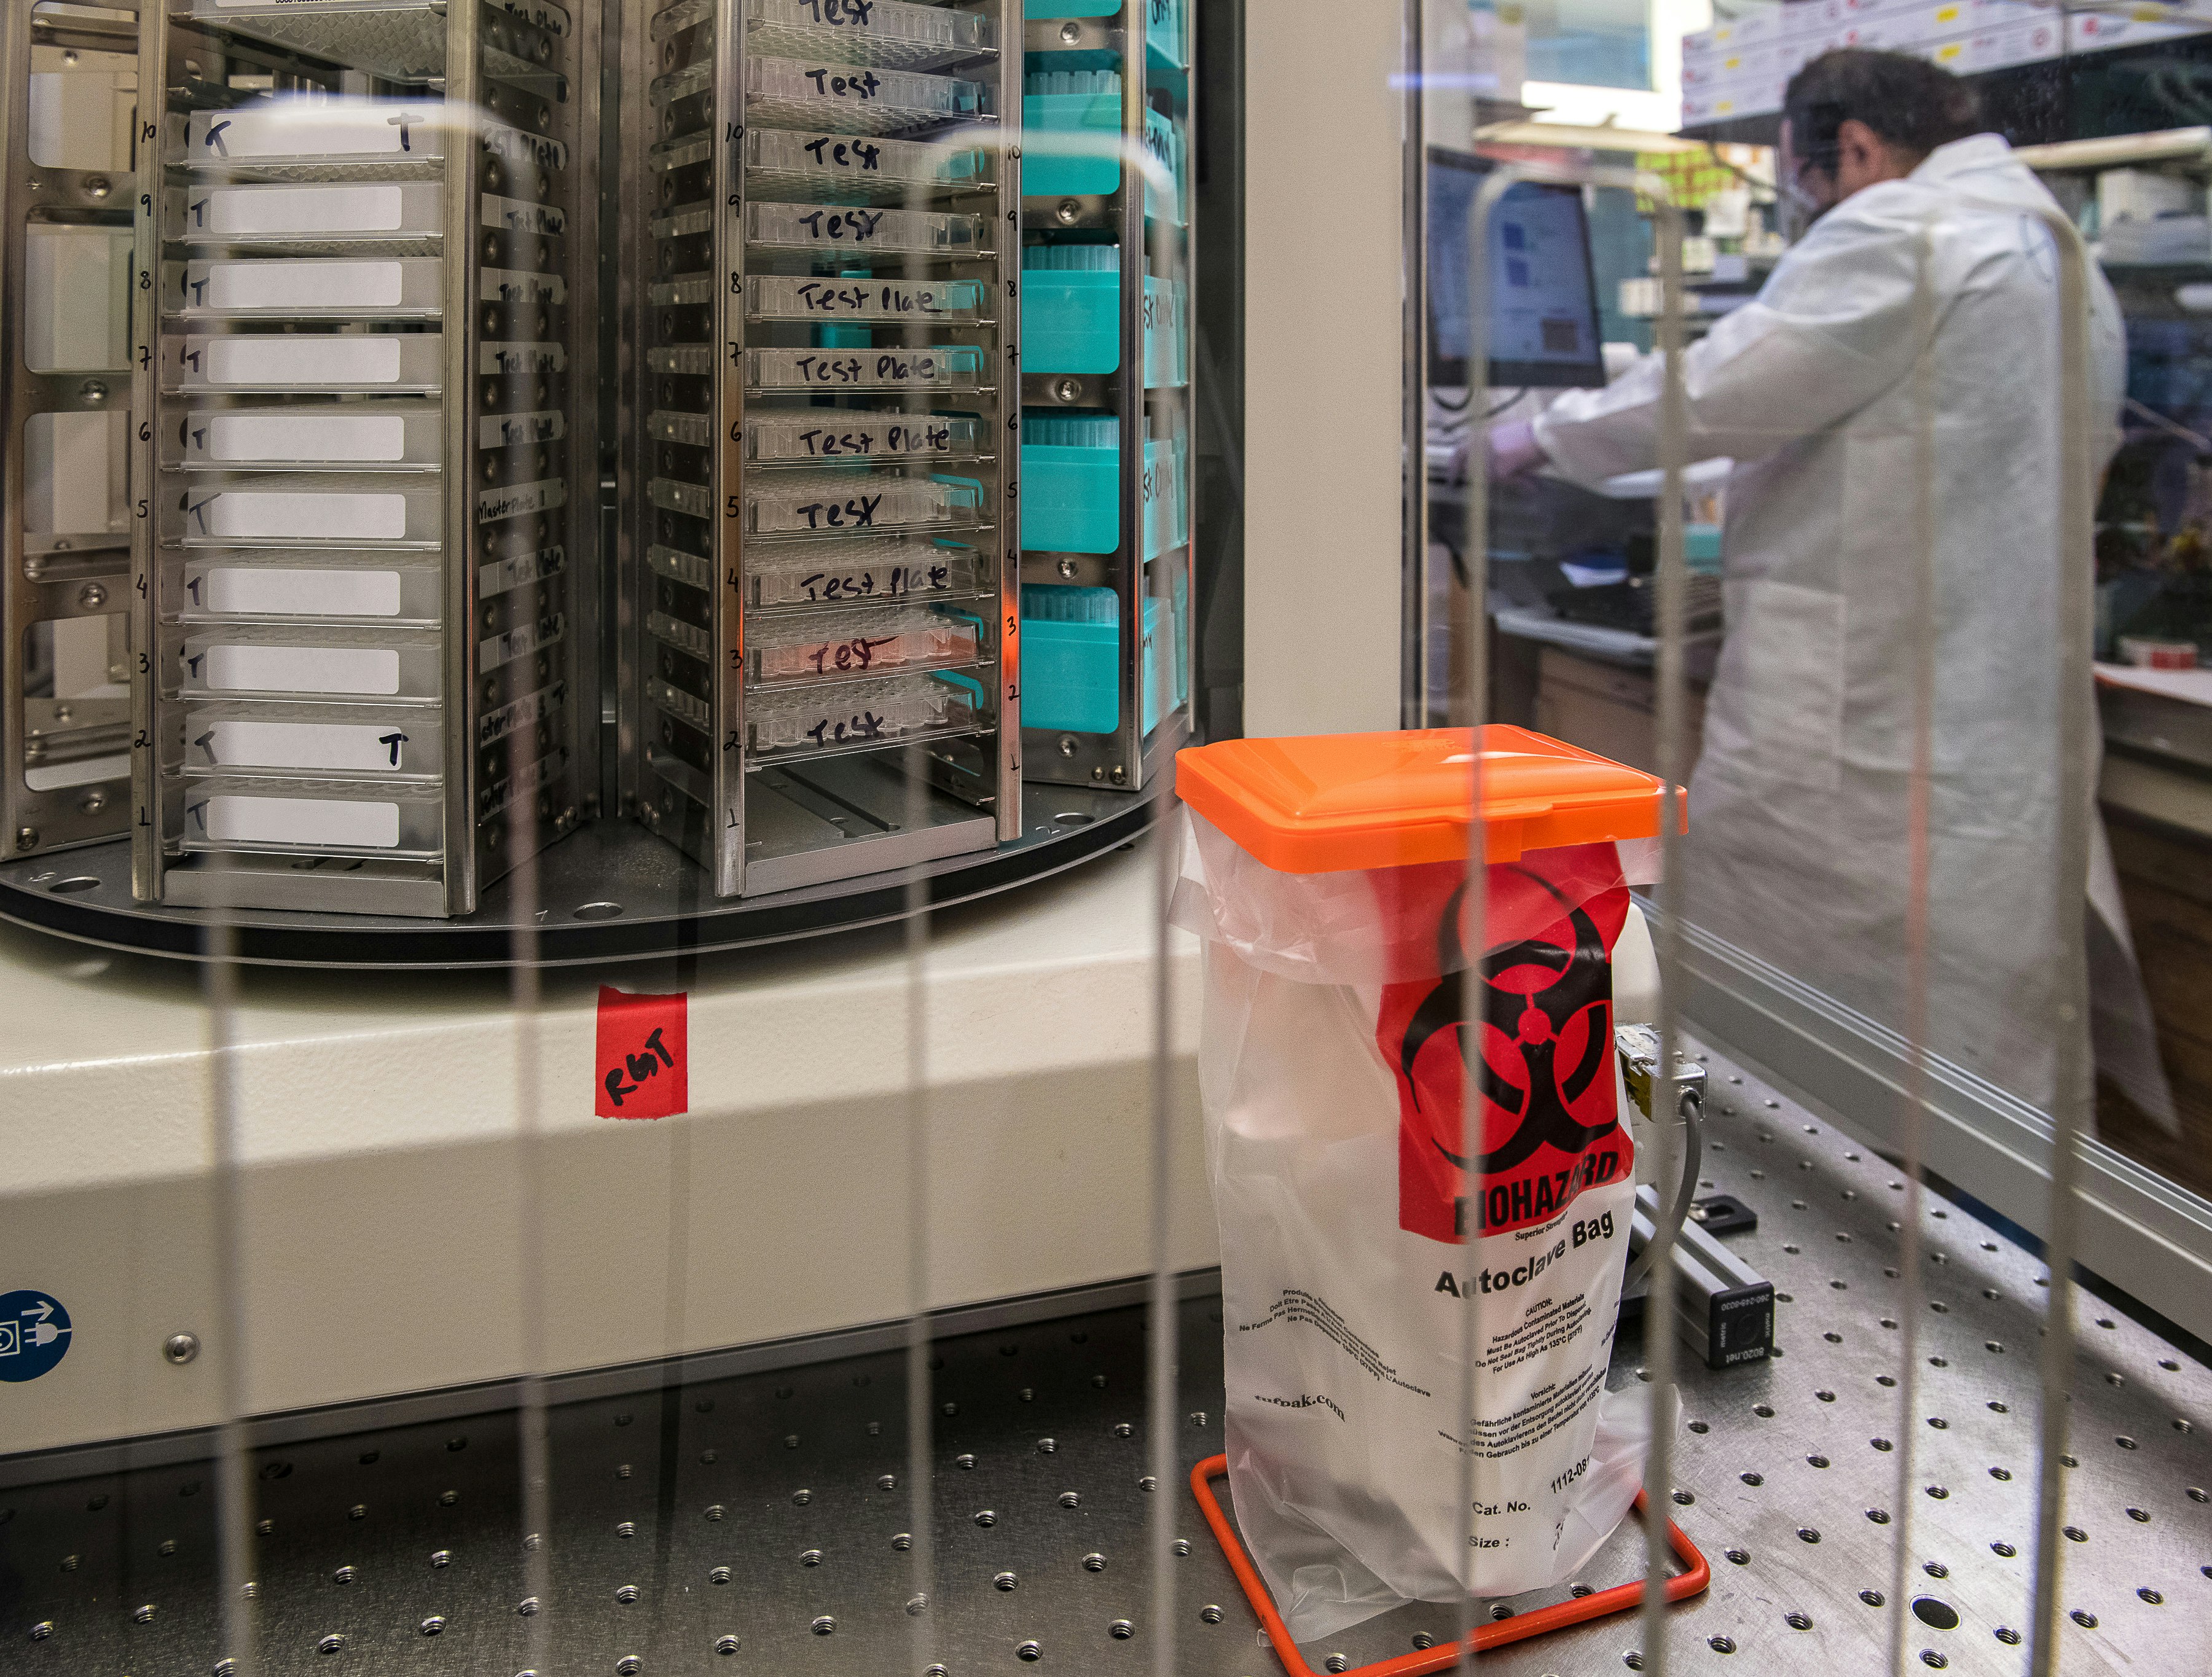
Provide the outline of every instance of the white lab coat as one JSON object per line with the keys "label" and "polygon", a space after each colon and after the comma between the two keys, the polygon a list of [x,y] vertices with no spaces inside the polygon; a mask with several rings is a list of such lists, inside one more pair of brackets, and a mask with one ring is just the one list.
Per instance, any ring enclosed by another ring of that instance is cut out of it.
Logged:
{"label": "white lab coat", "polygon": [[[1729,313],[1685,355],[1688,459],[1731,456],[1723,553],[1726,629],[1690,797],[1689,914],[1695,923],[1895,1030],[1905,1029],[1909,775],[1913,744],[1917,460],[1925,435],[1934,436],[1935,683],[1929,813],[1929,1043],[1934,1051],[2048,1110],[2057,1035],[2055,951],[2085,931],[2081,909],[2058,910],[2050,884],[2058,823],[2057,540],[2060,378],[2053,240],[2039,220],[1996,205],[2050,206],[2053,200],[1998,136],[1981,135],[1938,148],[1906,179],[1865,188],[1828,213],[1782,258],[1757,299]],[[1605,389],[1569,392],[1534,422],[1536,441],[1559,470],[1589,482],[1654,466],[1662,369],[1654,356]],[[2110,458],[2124,372],[2124,331],[2110,286],[2092,272],[2089,395],[2100,428],[2099,466]],[[2135,1030],[2134,1064],[2107,1066],[2160,1117],[2171,1112],[2131,957],[2102,987]],[[2093,898],[2128,947],[2101,824],[2093,828]]]}

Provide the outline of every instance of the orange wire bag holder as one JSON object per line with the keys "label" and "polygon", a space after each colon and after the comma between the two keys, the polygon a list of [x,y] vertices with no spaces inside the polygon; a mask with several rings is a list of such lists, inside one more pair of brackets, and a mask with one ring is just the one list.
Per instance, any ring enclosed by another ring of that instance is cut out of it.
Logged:
{"label": "orange wire bag holder", "polygon": [[[1320,1677],[1305,1662],[1257,1571],[1214,1494],[1210,1481],[1228,1474],[1227,1455],[1223,1453],[1198,1462],[1189,1476],[1193,1494],[1289,1677]],[[1468,1639],[1476,1652],[1604,1617],[1638,1605],[1645,1586],[1639,1579],[1480,1626]],[[1462,1644],[1453,1643],[1354,1668],[1346,1677],[1420,1677],[1448,1668],[1460,1658]],[[1666,1523],[1669,1545],[1686,1569],[1667,1579],[1663,1593],[1670,1603],[1702,1593],[1710,1583],[1710,1568],[1704,1556],[1671,1519]],[[1641,1515],[1647,1504],[1640,1489],[1632,1505]]]}

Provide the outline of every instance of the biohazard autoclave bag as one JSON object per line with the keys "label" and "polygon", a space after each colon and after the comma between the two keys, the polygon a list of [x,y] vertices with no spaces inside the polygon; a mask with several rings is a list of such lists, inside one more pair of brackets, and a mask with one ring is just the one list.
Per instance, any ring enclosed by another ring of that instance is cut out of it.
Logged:
{"label": "biohazard autoclave bag", "polygon": [[[1639,879],[1658,824],[1656,781],[1523,731],[1493,726],[1483,739],[1487,867],[1480,959],[1469,957],[1468,730],[1226,743],[1182,753],[1177,783],[1191,817],[1173,916],[1206,942],[1200,1070],[1224,1274],[1227,1452],[1236,1522],[1296,1640],[1311,1641],[1409,1600],[1457,1601],[1468,1524],[1459,1503],[1462,1452],[1473,1461],[1474,1589],[1490,1597],[1559,1583],[1585,1562],[1629,1509],[1640,1478],[1646,1424],[1642,1388],[1608,1398],[1604,1387],[1634,1201],[1634,1156],[1612,1054],[1610,957],[1629,908],[1623,856]],[[1482,1093],[1477,1152],[1467,1153],[1462,1105],[1470,1075]],[[1461,1409],[1466,1311],[1476,1311],[1472,1413]]]}

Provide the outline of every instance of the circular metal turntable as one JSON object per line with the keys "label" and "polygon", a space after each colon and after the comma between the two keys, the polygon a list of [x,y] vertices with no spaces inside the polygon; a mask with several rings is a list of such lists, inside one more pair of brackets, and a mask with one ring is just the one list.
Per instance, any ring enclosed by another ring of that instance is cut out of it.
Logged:
{"label": "circular metal turntable", "polygon": [[[893,921],[908,913],[908,872],[900,871],[747,898],[716,898],[707,873],[676,848],[629,821],[607,819],[583,827],[538,857],[533,900],[526,906],[514,874],[486,888],[476,913],[450,921],[261,909],[234,909],[234,959],[264,964],[365,968],[490,968],[528,959],[546,965],[606,963],[732,949]],[[129,842],[120,840],[0,866],[0,918],[102,946],[185,959],[207,959],[213,914],[209,910],[134,901]],[[1025,835],[995,849],[921,865],[918,869],[931,908],[971,900],[1059,872],[1128,843],[1150,828],[1170,782],[1143,796],[1073,787],[1036,787]]]}

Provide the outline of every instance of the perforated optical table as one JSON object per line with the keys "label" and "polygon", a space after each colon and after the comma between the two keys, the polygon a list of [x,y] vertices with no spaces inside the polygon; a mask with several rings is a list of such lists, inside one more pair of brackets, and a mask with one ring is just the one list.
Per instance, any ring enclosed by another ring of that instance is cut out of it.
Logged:
{"label": "perforated optical table", "polygon": [[[1161,1622],[1146,1586],[1146,1521],[1164,1501],[1179,1536],[1171,1614],[1176,1670],[1209,1677],[1261,1677],[1278,1669],[1180,1477],[1221,1446],[1218,1299],[1205,1273],[1183,1278],[1176,1479],[1149,1485],[1142,1283],[947,1314],[933,1371],[936,1585],[914,1614],[900,1327],[566,1379],[553,1387],[550,1594],[526,1614],[514,1414],[462,1392],[270,1422],[252,1453],[257,1614],[263,1669],[275,1673],[513,1673],[526,1667],[538,1626],[549,1672],[760,1673],[1148,1671]],[[2018,1673],[2026,1657],[2036,1494],[2037,1334],[2046,1293],[2039,1261],[1938,1194],[1926,1198],[1920,1357],[1913,1413],[1899,1413],[1899,1172],[1714,1055],[1705,1182],[1759,1211],[1758,1230],[1732,1238],[1782,1291],[1775,1362],[1713,1373],[1684,1356],[1675,1517],[1713,1565],[1711,1589],[1669,1613],[1673,1670],[1875,1672],[1888,1657],[1893,1543],[1909,1545],[1908,1654],[1959,1673]],[[2212,1667],[2212,1373],[2116,1309],[2085,1293],[2066,1481],[2062,1671],[2179,1673]],[[0,1463],[0,1668],[27,1674],[209,1674],[217,1668],[213,1474],[191,1439]],[[1483,1664],[1504,1674],[1607,1673],[1638,1662],[1638,1626],[1627,1616],[1498,1650]],[[1452,1634],[1449,1609],[1414,1607],[1304,1650],[1316,1669],[1353,1668]],[[1632,1521],[1581,1574],[1598,1586],[1631,1576],[1641,1552]],[[1636,1382],[1640,1345],[1625,1330],[1613,1362],[1615,1386]],[[1492,1607],[1517,1613],[1565,1595],[1566,1585]],[[1899,1444],[1911,1434],[1914,1472],[1899,1487]]]}

